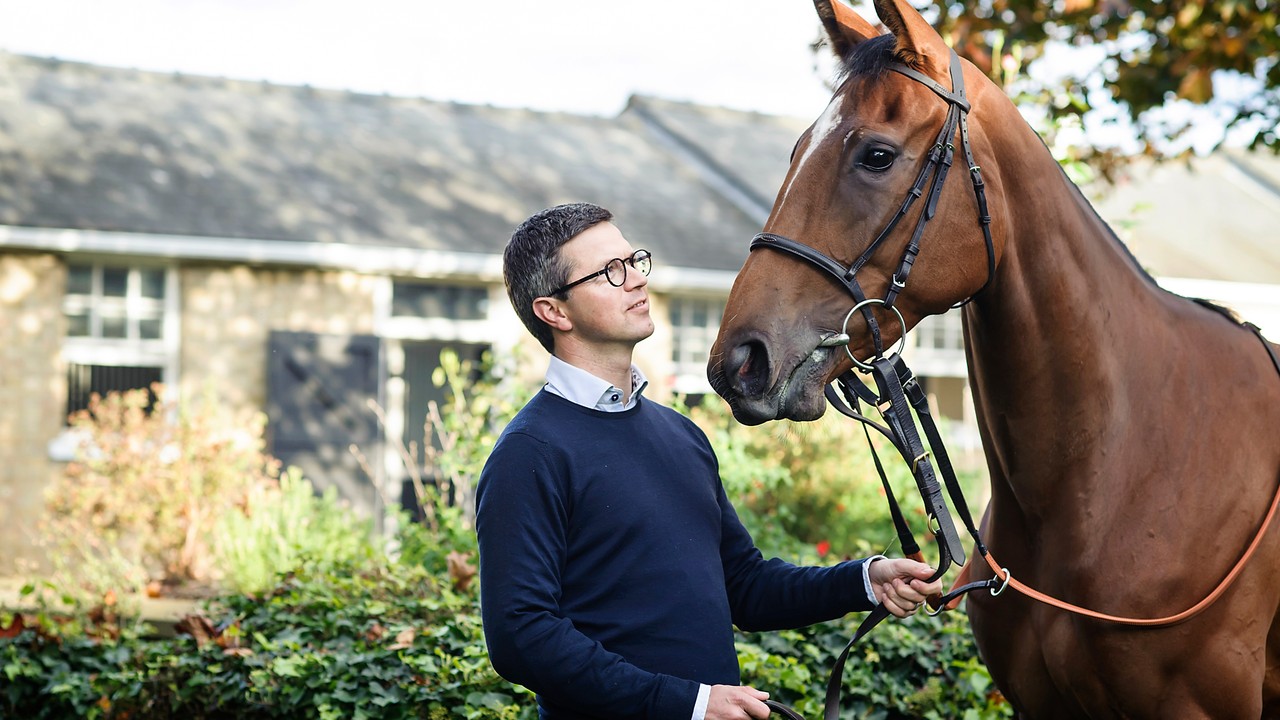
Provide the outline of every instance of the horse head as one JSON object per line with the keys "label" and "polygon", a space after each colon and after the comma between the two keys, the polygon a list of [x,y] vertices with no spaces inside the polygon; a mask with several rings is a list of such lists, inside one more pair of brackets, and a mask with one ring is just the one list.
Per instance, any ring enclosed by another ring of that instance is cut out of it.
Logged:
{"label": "horse head", "polygon": [[[977,218],[986,212],[968,180],[971,171],[987,176],[992,206],[1000,207],[998,168],[968,169],[959,138],[961,127],[950,115],[973,108],[967,130],[972,153],[990,161],[988,136],[983,128],[1017,112],[1000,90],[967,61],[954,66],[967,91],[967,101],[945,95],[955,90],[951,49],[906,0],[875,0],[876,13],[890,33],[883,34],[838,0],[814,0],[843,72],[828,107],[796,142],[788,172],[763,231],[733,284],[707,370],[712,387],[728,401],[738,421],[751,425],[779,418],[814,420],[825,412],[822,388],[858,360],[880,355],[926,315],[941,313],[976,293],[990,281],[1003,246],[997,221],[986,235]],[[955,161],[957,178],[934,187],[921,170],[933,157],[935,167]],[[860,292],[874,301],[851,313]],[[954,123],[949,137],[942,137],[947,123]],[[916,233],[923,212],[930,216]]]}

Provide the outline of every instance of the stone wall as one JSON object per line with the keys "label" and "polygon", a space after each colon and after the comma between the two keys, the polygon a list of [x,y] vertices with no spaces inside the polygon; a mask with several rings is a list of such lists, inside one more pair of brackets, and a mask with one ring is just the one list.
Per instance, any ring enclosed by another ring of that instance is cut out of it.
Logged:
{"label": "stone wall", "polygon": [[66,277],[65,265],[53,254],[4,253],[0,255],[0,405],[4,410],[0,415],[0,574],[11,574],[22,559],[35,559],[34,536],[44,503],[44,495],[58,468],[49,458],[48,444],[62,430],[65,405],[65,370],[60,356],[65,330],[61,309]]}
{"label": "stone wall", "polygon": [[182,268],[180,283],[182,297],[181,328],[180,387],[184,396],[197,397],[211,387],[220,401],[230,408],[265,410],[267,403],[267,344],[271,330],[336,334],[371,334],[374,329],[375,278],[346,271],[310,271],[259,269],[243,266],[199,266]]}

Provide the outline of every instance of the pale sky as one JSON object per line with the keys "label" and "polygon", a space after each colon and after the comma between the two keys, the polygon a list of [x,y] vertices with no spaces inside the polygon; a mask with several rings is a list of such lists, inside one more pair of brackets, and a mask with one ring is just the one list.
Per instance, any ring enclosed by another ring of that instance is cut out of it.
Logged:
{"label": "pale sky", "polygon": [[0,0],[0,50],[150,70],[172,71],[463,102],[602,115],[617,114],[632,93],[802,117],[817,116],[829,96],[823,84],[831,63],[817,69],[809,44],[819,37],[821,27],[810,2],[803,0],[637,0],[11,0]]}
{"label": "pale sky", "polygon": [[[807,0],[0,0],[0,50],[117,66],[428,98],[434,100],[602,115],[617,115],[633,93],[803,118],[819,116],[830,95],[824,84],[834,65],[826,48],[815,55],[808,46],[821,36],[821,25]],[[1216,73],[1216,101],[1205,108],[1176,103],[1163,112],[1174,118],[1192,118],[1195,130],[1180,142],[1205,153],[1222,135],[1222,123],[1231,105],[1258,93],[1259,83]],[[1087,115],[1081,132],[1060,135],[1065,142],[1134,147],[1127,121],[1110,126],[1104,119],[1118,114],[1101,87],[1094,89],[1101,109]],[[1051,74],[1098,65],[1101,49],[1057,46],[1038,67]],[[1246,138],[1246,126],[1234,134]]]}

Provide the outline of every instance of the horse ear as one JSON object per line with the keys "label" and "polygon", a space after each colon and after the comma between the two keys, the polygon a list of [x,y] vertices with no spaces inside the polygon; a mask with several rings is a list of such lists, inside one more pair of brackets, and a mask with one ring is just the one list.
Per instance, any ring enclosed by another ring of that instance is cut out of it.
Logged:
{"label": "horse ear", "polygon": [[935,74],[945,76],[950,65],[949,48],[936,31],[907,0],[874,0],[874,7],[880,20],[896,38],[895,54],[898,60],[907,66],[922,70],[933,70]]}
{"label": "horse ear", "polygon": [[877,29],[841,0],[814,0],[815,7],[830,40],[832,48],[838,58],[842,58],[857,45],[880,34]]}

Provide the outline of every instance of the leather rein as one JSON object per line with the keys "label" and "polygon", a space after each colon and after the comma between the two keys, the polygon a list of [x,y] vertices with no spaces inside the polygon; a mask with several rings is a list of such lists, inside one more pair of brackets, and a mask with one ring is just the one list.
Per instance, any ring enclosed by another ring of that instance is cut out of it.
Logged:
{"label": "leather rein", "polygon": [[[871,438],[871,428],[887,438],[911,469],[924,506],[930,532],[939,549],[939,562],[930,582],[943,576],[953,564],[966,566],[955,586],[944,595],[929,598],[930,615],[954,608],[966,593],[986,588],[994,597],[1010,587],[1027,597],[1059,609],[1103,621],[1132,626],[1162,626],[1184,622],[1212,605],[1232,584],[1256,550],[1280,507],[1280,487],[1250,546],[1214,590],[1197,604],[1177,614],[1156,618],[1130,618],[1098,612],[1049,596],[1019,581],[993,558],[972,518],[921,385],[899,355],[907,332],[900,312],[894,307],[919,253],[924,227],[936,213],[938,199],[956,151],[951,139],[959,131],[961,148],[971,176],[987,253],[988,277],[980,291],[955,307],[964,305],[991,283],[996,266],[982,171],[974,159],[966,121],[970,106],[966,100],[961,62],[953,49],[950,60],[951,92],[920,72],[899,63],[888,63],[886,68],[921,83],[948,103],[947,118],[911,189],[892,220],[849,267],[802,242],[764,231],[753,238],[749,249],[769,248],[800,258],[828,274],[850,293],[856,303],[845,317],[841,333],[824,336],[818,347],[844,346],[855,368],[875,381],[874,391],[848,369],[824,389],[827,400],[838,412],[861,423],[888,502],[890,514],[904,555],[924,562],[922,551],[903,515]],[[917,201],[927,196],[927,200],[884,298],[867,298],[855,276]],[[838,720],[844,664],[854,645],[890,614],[881,604],[869,613],[833,664],[826,690],[823,720]],[[943,487],[955,511],[974,543],[974,551],[993,569],[992,579],[960,584],[969,573],[964,549],[944,499]],[[865,362],[854,357],[849,347],[848,322],[859,311],[868,325],[877,354]],[[903,332],[898,350],[885,356],[879,326],[870,308],[879,305],[895,314]],[[804,720],[796,711],[771,699],[765,704],[786,719]],[[1243,323],[1262,342],[1279,374],[1280,360],[1255,325]],[[876,407],[885,423],[878,423],[861,412],[861,402]],[[926,449],[916,422],[929,442]]]}

